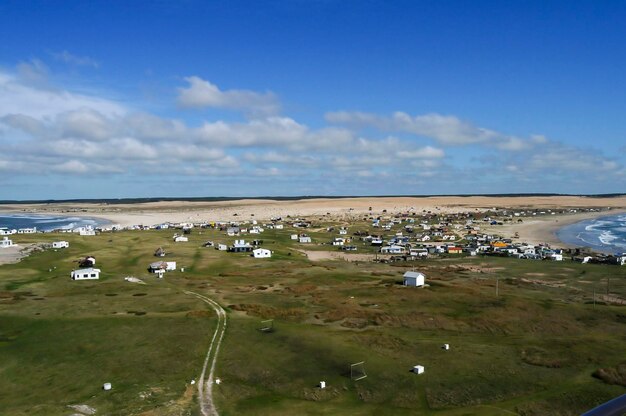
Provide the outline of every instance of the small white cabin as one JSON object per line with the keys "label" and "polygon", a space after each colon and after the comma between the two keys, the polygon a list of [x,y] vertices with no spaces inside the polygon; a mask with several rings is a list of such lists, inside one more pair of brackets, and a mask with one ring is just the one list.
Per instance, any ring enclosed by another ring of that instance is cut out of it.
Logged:
{"label": "small white cabin", "polygon": [[151,272],[155,273],[159,273],[159,271],[174,271],[177,269],[177,265],[175,261],[165,262],[167,261],[158,261],[150,264],[149,269]]}
{"label": "small white cabin", "polygon": [[178,235],[174,237],[174,242],[188,242],[188,237],[180,235]]}
{"label": "small white cabin", "polygon": [[409,271],[403,275],[403,282],[404,286],[423,287],[425,283],[425,275],[419,272]]}
{"label": "small white cabin", "polygon": [[270,250],[261,248],[259,248],[252,251],[252,254],[254,258],[270,258],[272,253],[271,252]]}
{"label": "small white cabin", "polygon": [[415,365],[417,366],[414,366],[412,371],[416,374],[423,374],[425,371],[425,367],[420,365]]}
{"label": "small white cabin", "polygon": [[300,236],[299,239],[299,243],[311,243],[312,241],[310,236]]}
{"label": "small white cabin", "polygon": [[2,241],[1,239],[0,242],[0,248],[6,248],[14,246],[13,241],[11,240],[7,237],[3,237]]}
{"label": "small white cabin", "polygon": [[96,234],[95,230],[91,228],[81,227],[79,230],[79,235],[82,236],[95,236]]}
{"label": "small white cabin", "polygon": [[65,241],[55,241],[57,242],[52,242],[52,248],[54,249],[69,248],[69,242]]}
{"label": "small white cabin", "polygon": [[95,280],[99,279],[99,277],[101,270],[92,268],[81,269],[75,270],[71,272],[71,276],[72,280]]}

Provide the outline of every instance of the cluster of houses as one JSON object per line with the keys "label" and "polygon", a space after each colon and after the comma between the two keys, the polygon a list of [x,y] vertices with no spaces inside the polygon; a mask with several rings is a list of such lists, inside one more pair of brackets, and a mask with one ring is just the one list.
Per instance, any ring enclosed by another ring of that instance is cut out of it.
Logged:
{"label": "cluster of houses", "polygon": [[70,275],[73,280],[98,280],[100,276],[101,270],[94,267],[96,263],[96,260],[94,256],[88,256],[78,261],[80,269],[75,270],[71,271]]}
{"label": "cluster of houses", "polygon": [[33,234],[37,232],[37,228],[36,227],[28,228],[10,229],[6,227],[0,227],[0,236],[6,236],[16,234]]}

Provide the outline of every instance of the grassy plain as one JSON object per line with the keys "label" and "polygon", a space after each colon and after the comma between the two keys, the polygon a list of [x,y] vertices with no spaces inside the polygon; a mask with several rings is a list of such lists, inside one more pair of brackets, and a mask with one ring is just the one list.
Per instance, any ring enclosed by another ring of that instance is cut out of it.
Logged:
{"label": "grassy plain", "polygon": [[[105,415],[199,415],[195,391],[188,382],[198,377],[216,320],[204,303],[182,292],[190,289],[219,301],[228,311],[229,322],[216,373],[223,381],[214,391],[220,415],[368,415],[372,414],[495,415],[574,415],[624,392],[624,387],[592,377],[595,370],[616,368],[626,360],[626,308],[602,301],[626,297],[626,267],[481,257],[448,257],[404,263],[383,264],[371,262],[310,261],[299,250],[336,250],[316,243],[329,241],[334,235],[319,228],[311,233],[313,245],[301,245],[289,239],[294,229],[269,230],[258,236],[275,255],[270,259],[254,259],[242,253],[228,253],[201,246],[207,240],[229,243],[233,240],[217,230],[194,229],[188,243],[172,243],[173,230],[105,233],[92,238],[66,234],[18,235],[14,240],[21,244],[65,239],[70,242],[70,249],[38,251],[17,264],[0,266],[0,415],[66,415],[73,412],[66,406],[85,403]],[[73,282],[68,278],[77,258],[93,254],[102,273],[100,281]],[[164,260],[176,261],[185,271],[169,272],[161,281],[145,271],[155,249],[161,245],[168,253]],[[428,287],[421,289],[401,287],[401,273],[414,267],[426,274]],[[355,383],[349,376],[349,364],[363,360],[368,377]],[[259,331],[260,320],[272,318],[276,329],[270,333]],[[416,363],[426,366],[426,373],[417,376],[409,371]],[[129,283],[122,279],[130,275],[144,279],[145,285]],[[113,382],[113,391],[102,391],[103,382]],[[328,382],[325,391],[315,387],[320,380]],[[360,253],[374,251],[358,242]],[[611,298],[603,299],[608,281]],[[451,345],[449,352],[441,349],[443,342]],[[366,229],[365,223],[350,229]]]}

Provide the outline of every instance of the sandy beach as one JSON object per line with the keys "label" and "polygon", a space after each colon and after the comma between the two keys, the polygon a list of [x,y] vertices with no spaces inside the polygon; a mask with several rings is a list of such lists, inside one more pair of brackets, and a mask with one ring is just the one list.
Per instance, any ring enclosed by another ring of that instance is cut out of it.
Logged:
{"label": "sandy beach", "polygon": [[501,226],[492,226],[482,227],[487,231],[509,238],[513,238],[517,234],[515,241],[524,242],[531,244],[546,244],[553,247],[572,248],[575,246],[561,242],[555,233],[562,227],[582,221],[609,215],[615,215],[626,212],[626,211],[620,208],[598,212],[591,212],[562,215],[547,216],[530,219],[526,219],[521,223],[514,223]]}
{"label": "sandy beach", "polygon": [[470,196],[464,197],[452,196],[436,197],[368,197],[346,198],[321,198],[294,200],[248,199],[229,201],[202,202],[198,201],[170,201],[128,204],[82,203],[10,204],[0,205],[0,212],[22,212],[55,215],[85,216],[103,218],[121,226],[142,225],[152,225],[167,222],[225,221],[254,219],[267,220],[273,217],[302,217],[327,216],[332,220],[347,220],[360,217],[364,214],[385,215],[406,212],[418,212],[449,213],[475,211],[483,211],[494,208],[541,209],[584,208],[599,209],[603,211],[563,215],[547,215],[504,226],[482,227],[486,231],[512,238],[517,232],[521,241],[564,246],[555,235],[555,231],[562,226],[594,217],[626,211],[626,196],[606,198],[578,196]]}
{"label": "sandy beach", "polygon": [[5,248],[0,248],[0,265],[7,264],[18,263],[21,259],[26,257],[36,248],[37,244],[30,244],[25,246],[21,245],[15,245],[11,247]]}

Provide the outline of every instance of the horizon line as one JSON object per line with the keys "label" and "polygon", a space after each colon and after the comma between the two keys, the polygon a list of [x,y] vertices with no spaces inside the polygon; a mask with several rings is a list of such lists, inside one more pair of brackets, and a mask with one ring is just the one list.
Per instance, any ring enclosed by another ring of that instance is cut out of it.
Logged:
{"label": "horizon line", "polygon": [[247,200],[264,200],[293,201],[311,199],[338,199],[361,198],[393,198],[408,197],[417,198],[440,197],[515,197],[560,196],[592,197],[599,198],[612,198],[626,195],[622,193],[588,194],[534,193],[483,193],[481,194],[406,194],[384,195],[311,195],[289,196],[224,196],[210,197],[206,196],[202,197],[135,197],[113,198],[82,198],[27,200],[0,200],[0,205],[19,204],[43,204],[66,203],[101,203],[112,204],[135,203],[160,202],[173,202],[177,201],[190,202],[213,202]]}

